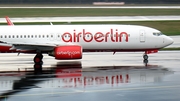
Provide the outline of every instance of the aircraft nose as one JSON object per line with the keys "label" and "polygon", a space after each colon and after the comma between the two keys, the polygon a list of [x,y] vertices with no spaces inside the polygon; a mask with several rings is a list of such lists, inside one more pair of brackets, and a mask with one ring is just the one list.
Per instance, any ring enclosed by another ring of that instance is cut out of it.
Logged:
{"label": "aircraft nose", "polygon": [[166,35],[165,42],[167,46],[173,44],[174,40],[171,38],[167,36]]}

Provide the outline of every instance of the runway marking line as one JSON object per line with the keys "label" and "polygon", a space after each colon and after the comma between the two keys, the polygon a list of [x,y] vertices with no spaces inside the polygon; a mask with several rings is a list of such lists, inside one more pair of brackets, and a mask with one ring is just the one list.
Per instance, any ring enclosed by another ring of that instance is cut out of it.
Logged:
{"label": "runway marking line", "polygon": [[180,87],[180,85],[174,85],[172,86],[154,86],[146,87],[142,87],[134,88],[136,87],[132,88],[124,88],[114,89],[116,88],[110,89],[96,90],[83,91],[69,92],[62,92],[48,93],[44,93],[32,94],[28,94],[16,95],[12,95],[0,96],[0,98],[5,97],[12,96],[16,97],[25,96],[32,96],[45,95],[60,94],[66,94],[81,93],[85,93],[98,92],[102,92],[117,91],[124,91],[133,90],[137,90],[152,89],[156,89],[169,88],[173,88]]}

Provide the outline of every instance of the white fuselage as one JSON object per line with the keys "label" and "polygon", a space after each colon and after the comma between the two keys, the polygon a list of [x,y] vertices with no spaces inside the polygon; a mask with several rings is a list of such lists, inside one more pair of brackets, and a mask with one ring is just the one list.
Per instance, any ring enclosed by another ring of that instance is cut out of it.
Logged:
{"label": "white fuselage", "polygon": [[0,41],[6,43],[10,45],[21,43],[22,44],[32,44],[37,45],[35,44],[52,45],[60,46],[63,45],[76,44],[82,46],[82,47],[84,51],[99,50],[105,51],[112,50],[121,51],[125,50],[126,51],[130,51],[154,49],[159,49],[167,46],[173,43],[173,40],[165,35],[161,34],[161,32],[155,29],[148,27],[132,25],[52,25],[28,25],[20,26],[16,25],[18,26],[0,26]]}

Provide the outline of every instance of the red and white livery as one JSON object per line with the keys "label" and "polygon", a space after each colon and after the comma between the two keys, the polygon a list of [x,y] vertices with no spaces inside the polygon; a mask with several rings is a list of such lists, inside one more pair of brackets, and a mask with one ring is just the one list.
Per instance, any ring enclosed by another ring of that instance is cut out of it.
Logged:
{"label": "red and white livery", "polygon": [[[146,52],[143,56],[146,61],[148,58],[147,54],[156,53],[160,49],[169,45],[173,43],[173,39],[163,34],[159,30],[152,28],[143,26],[135,25],[116,25],[112,24],[102,25],[93,24],[91,25],[27,25],[5,26],[0,26],[0,52],[7,52],[30,53],[35,53],[34,62],[38,63],[42,62],[43,55],[41,54],[45,53],[55,57],[55,59],[63,60],[78,59],[82,59],[82,52],[121,52],[128,51],[126,52],[142,51]],[[8,19],[9,25],[15,25]]]}

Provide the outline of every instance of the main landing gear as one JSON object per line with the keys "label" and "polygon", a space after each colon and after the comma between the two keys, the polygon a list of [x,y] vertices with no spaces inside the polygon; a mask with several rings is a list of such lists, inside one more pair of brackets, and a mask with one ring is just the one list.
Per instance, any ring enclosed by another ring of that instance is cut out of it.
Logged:
{"label": "main landing gear", "polygon": [[37,52],[36,56],[34,58],[34,70],[35,72],[33,73],[37,74],[41,74],[42,72],[42,68],[43,60],[42,62],[43,56],[41,52]]}
{"label": "main landing gear", "polygon": [[42,58],[43,60],[43,56],[42,53],[37,53],[35,57],[34,58],[34,63],[37,64],[42,64],[43,63]]}

